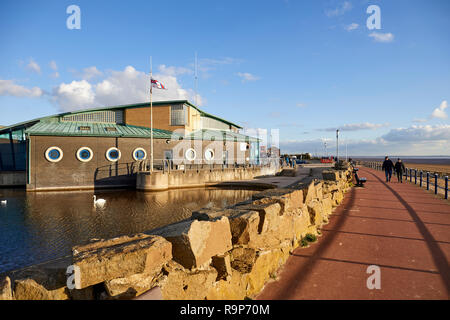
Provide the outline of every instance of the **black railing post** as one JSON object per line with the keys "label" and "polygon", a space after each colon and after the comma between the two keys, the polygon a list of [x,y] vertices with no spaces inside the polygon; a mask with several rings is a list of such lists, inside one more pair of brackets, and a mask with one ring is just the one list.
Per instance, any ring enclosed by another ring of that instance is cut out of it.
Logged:
{"label": "black railing post", "polygon": [[445,199],[448,199],[448,176],[445,176],[445,188],[444,193]]}
{"label": "black railing post", "polygon": [[410,182],[412,182],[412,168],[410,168]]}
{"label": "black railing post", "polygon": [[417,169],[414,169],[414,174],[415,172],[414,177],[414,181],[415,179],[414,183],[417,184]]}
{"label": "black railing post", "polygon": [[423,173],[424,172],[420,171],[420,187],[422,187],[423,183]]}
{"label": "black railing post", "polygon": [[408,168],[405,168],[405,182],[407,182],[408,178]]}
{"label": "black railing post", "polygon": [[427,172],[426,177],[426,181],[427,185],[426,189],[429,190],[429,188],[430,182],[429,184],[430,180],[429,182],[429,176],[430,176],[429,172]]}
{"label": "black railing post", "polygon": [[438,174],[436,174],[434,175],[435,179],[434,178],[435,182],[435,192],[433,193],[437,194],[438,192]]}

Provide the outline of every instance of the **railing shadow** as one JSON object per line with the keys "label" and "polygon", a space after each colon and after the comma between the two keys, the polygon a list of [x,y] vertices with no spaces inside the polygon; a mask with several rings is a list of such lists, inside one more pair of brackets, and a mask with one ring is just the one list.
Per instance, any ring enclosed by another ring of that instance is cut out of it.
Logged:
{"label": "railing shadow", "polygon": [[410,206],[408,202],[404,200],[402,196],[395,190],[386,183],[375,174],[369,171],[366,173],[370,174],[382,183],[398,200],[405,208],[408,212],[416,224],[417,228],[424,238],[425,242],[429,249],[432,256],[434,262],[445,285],[448,294],[450,294],[450,278],[449,265],[447,261],[445,253],[441,249],[437,243],[437,242],[431,233],[426,227],[424,222],[420,219],[416,211]]}
{"label": "railing shadow", "polygon": [[[294,291],[298,291],[304,283],[307,277],[311,275],[309,271],[313,270],[314,265],[321,260],[322,256],[325,251],[333,242],[338,233],[329,233],[324,237],[316,244],[317,248],[312,255],[308,257],[308,261],[300,268],[290,277],[284,280],[288,285],[284,288],[283,292],[278,295],[274,297],[274,299],[281,300],[287,300],[293,295]],[[349,209],[354,207],[356,198],[355,194],[356,192],[355,188],[352,188],[346,204],[344,201],[341,205],[342,205]],[[348,216],[347,214],[342,214],[339,219],[335,225],[335,228],[338,230],[343,226]]]}

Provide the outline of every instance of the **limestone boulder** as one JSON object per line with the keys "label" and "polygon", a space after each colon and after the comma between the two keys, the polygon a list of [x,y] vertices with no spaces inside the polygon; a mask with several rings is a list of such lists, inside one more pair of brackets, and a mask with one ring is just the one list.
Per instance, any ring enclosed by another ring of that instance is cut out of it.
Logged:
{"label": "limestone boulder", "polygon": [[105,287],[110,299],[130,299],[139,296],[149,290],[156,286],[162,277],[161,273],[149,272],[151,273],[143,273],[137,274],[122,278],[118,278],[106,281],[104,282]]}
{"label": "limestone boulder", "polygon": [[[302,209],[299,210],[299,213],[294,216],[294,233],[295,237],[294,239],[296,240],[300,239],[305,236],[308,230],[309,225],[311,224],[310,221],[310,217],[308,209],[306,205],[303,205]],[[297,245],[297,241],[293,242]]]}
{"label": "limestone boulder", "polygon": [[259,212],[259,218],[258,233],[263,233],[270,229],[275,222],[278,216],[281,215],[281,205],[277,202],[273,202],[263,203],[258,200],[248,204],[237,206],[235,208]]}
{"label": "limestone boulder", "polygon": [[248,275],[246,274],[242,274],[236,270],[232,269],[231,277],[226,280],[221,280],[216,282],[212,285],[208,291],[206,298],[208,300],[243,300],[247,295],[246,291]]}
{"label": "limestone boulder", "polygon": [[252,200],[260,200],[254,203],[271,203],[278,202],[281,207],[280,213],[283,214],[299,207],[303,203],[303,199],[304,195],[302,190],[294,189],[281,188],[277,189],[272,189],[263,191],[263,192],[252,195]]}
{"label": "limestone boulder", "polygon": [[57,288],[59,289],[50,290],[46,288],[42,285],[38,283],[33,279],[29,278],[30,279],[15,280],[14,296],[16,300],[67,300],[71,297],[69,295],[69,290],[65,287]]}
{"label": "limestone boulder", "polygon": [[170,261],[164,268],[164,273],[168,275],[165,280],[160,284],[162,295],[164,300],[204,300],[210,290],[216,281],[217,275],[216,269],[212,268],[192,271],[184,268],[179,264],[174,261]]}
{"label": "limestone boulder", "polygon": [[239,211],[234,215],[230,217],[230,228],[232,236],[232,241],[233,245],[241,245],[251,243],[255,241],[258,237],[258,230],[260,223],[260,216],[258,212],[254,211],[249,211],[245,210],[243,211]]}
{"label": "limestone boulder", "polygon": [[340,172],[336,170],[324,170],[322,173],[323,180],[328,181],[336,181],[340,180]]}
{"label": "limestone boulder", "polygon": [[274,277],[278,269],[286,260],[289,253],[288,251],[284,251],[280,249],[272,249],[274,250],[263,251],[259,251],[256,257],[254,262],[253,267],[248,273],[246,279],[247,283],[246,294],[250,297],[255,295],[259,293],[262,289],[267,281],[273,277]]}
{"label": "limestone boulder", "polygon": [[231,267],[236,270],[243,274],[248,273],[252,270],[257,254],[257,250],[252,248],[240,247],[235,247],[231,252]]}
{"label": "limestone boulder", "polygon": [[167,239],[172,245],[172,251],[173,259],[187,269],[196,268],[209,264],[210,259],[214,256],[223,254],[232,248],[232,241],[229,218],[222,216],[212,221],[187,220],[167,226],[153,232]]}
{"label": "limestone boulder", "polygon": [[324,216],[325,217],[327,217],[332,214],[332,201],[331,197],[327,197],[327,198],[322,199],[322,205]]}
{"label": "limestone boulder", "polygon": [[317,195],[316,193],[315,186],[315,181],[311,181],[308,185],[303,188],[303,203],[306,204],[315,199]]}
{"label": "limestone boulder", "polygon": [[324,182],[320,181],[316,183],[315,182],[316,198],[317,200],[321,201],[323,198],[323,183]]}
{"label": "limestone boulder", "polygon": [[341,203],[343,199],[343,195],[342,191],[336,191],[332,193],[332,205],[336,207],[337,206]]}
{"label": "limestone boulder", "polygon": [[336,181],[324,181],[323,184],[323,193],[324,195],[327,194],[337,191],[338,191],[338,185]]}
{"label": "limestone boulder", "polygon": [[324,220],[324,216],[322,203],[316,200],[311,200],[313,201],[309,202],[307,206],[309,214],[310,220],[310,224],[313,225],[320,227],[323,224]]}
{"label": "limestone boulder", "polygon": [[0,300],[13,300],[13,298],[11,286],[11,282],[10,278],[6,276],[7,277],[0,277]]}
{"label": "limestone boulder", "polygon": [[124,236],[105,241],[101,240],[82,246],[77,246],[73,248],[73,263],[75,270],[75,289],[81,289],[109,280],[126,277],[140,273],[151,273],[161,268],[161,266],[172,258],[172,244],[160,236],[142,234],[138,234],[133,236]]}
{"label": "limestone boulder", "polygon": [[227,253],[228,254],[219,255],[212,257],[212,261],[211,266],[215,268],[217,270],[218,274],[216,281],[217,280],[229,280],[232,274],[232,271],[230,259],[230,255]]}

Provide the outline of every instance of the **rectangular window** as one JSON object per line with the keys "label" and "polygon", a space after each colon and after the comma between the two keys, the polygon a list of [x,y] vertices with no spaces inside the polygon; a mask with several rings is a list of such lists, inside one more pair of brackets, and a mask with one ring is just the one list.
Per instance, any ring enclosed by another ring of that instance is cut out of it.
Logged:
{"label": "rectangular window", "polygon": [[171,108],[171,123],[169,123],[173,126],[181,126],[186,124],[186,116],[187,110],[184,105],[172,105]]}

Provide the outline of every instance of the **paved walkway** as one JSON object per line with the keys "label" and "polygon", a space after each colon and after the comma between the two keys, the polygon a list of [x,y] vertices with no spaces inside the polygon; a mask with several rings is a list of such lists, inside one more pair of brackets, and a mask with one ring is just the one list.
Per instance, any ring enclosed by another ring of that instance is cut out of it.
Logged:
{"label": "paved walkway", "polygon": [[[450,285],[450,202],[439,198],[412,184],[392,182],[387,184],[382,172],[360,167],[360,175],[368,180],[364,188],[352,188],[330,219],[330,223],[324,226],[319,241],[306,248],[297,248],[280,271],[276,280],[267,284],[257,299],[450,299]],[[369,265],[378,265],[381,271],[381,289],[368,289],[366,285],[367,278],[371,275],[366,272]]]}

